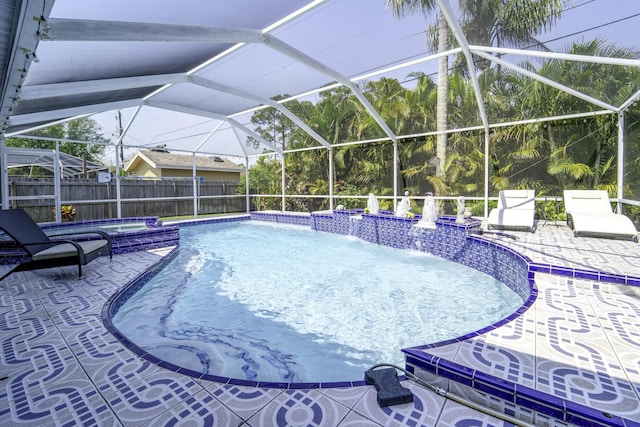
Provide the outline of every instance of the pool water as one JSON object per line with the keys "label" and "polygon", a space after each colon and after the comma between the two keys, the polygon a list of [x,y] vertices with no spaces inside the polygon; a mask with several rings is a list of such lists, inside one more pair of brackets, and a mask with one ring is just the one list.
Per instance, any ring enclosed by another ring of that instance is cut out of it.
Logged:
{"label": "pool water", "polygon": [[304,382],[360,381],[368,367],[381,362],[403,364],[401,348],[446,340],[483,328],[510,315],[522,305],[522,299],[505,285],[487,275],[462,265],[420,252],[400,250],[368,243],[355,238],[318,232],[302,227],[249,221],[182,227],[180,252],[173,261],[123,305],[112,319],[115,326],[134,343],[160,359],[206,374],[257,381]]}

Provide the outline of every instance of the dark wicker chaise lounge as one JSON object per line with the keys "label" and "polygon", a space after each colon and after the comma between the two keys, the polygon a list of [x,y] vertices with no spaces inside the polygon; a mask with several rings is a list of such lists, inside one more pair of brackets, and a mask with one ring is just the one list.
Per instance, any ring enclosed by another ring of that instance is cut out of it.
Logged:
{"label": "dark wicker chaise lounge", "polygon": [[[17,246],[25,250],[32,259],[19,264],[0,278],[0,281],[14,272],[61,266],[78,265],[78,276],[82,275],[82,267],[98,257],[107,254],[112,258],[112,244],[110,236],[105,232],[97,230],[91,230],[86,232],[51,236],[46,235],[34,220],[22,209],[12,209],[8,210],[0,210],[0,229],[13,239]],[[68,238],[60,239],[60,236],[82,236],[82,240],[75,240]]]}

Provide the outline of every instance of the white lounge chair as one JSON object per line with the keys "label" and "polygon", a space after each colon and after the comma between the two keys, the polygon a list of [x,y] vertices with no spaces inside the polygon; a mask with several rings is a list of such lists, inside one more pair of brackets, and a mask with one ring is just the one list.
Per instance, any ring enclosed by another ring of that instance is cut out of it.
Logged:
{"label": "white lounge chair", "polygon": [[584,235],[588,235],[608,237],[623,237],[630,238],[637,242],[638,240],[638,233],[631,219],[623,215],[619,214],[613,212],[608,194],[603,190],[564,190],[564,202],[568,225],[573,229],[575,236]]}
{"label": "white lounge chair", "polygon": [[534,232],[536,228],[535,217],[535,190],[501,190],[499,195],[497,208],[492,209],[489,215],[487,225],[488,229],[498,228],[503,229],[526,230]]}

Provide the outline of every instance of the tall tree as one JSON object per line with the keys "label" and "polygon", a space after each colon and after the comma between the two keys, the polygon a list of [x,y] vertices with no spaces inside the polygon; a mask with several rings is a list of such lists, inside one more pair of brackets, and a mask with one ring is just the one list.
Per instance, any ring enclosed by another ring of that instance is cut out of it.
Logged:
{"label": "tall tree", "polygon": [[[273,107],[269,107],[260,110],[253,114],[250,121],[255,125],[254,129],[259,135],[268,141],[284,150],[288,147],[288,143],[289,137],[297,126],[281,111]],[[255,148],[259,148],[260,142],[252,137],[248,137],[246,144]],[[289,95],[278,95],[272,99],[278,101],[289,97]]]}
{"label": "tall tree", "polygon": [[[441,56],[439,60],[438,69],[436,123],[437,136],[436,141],[436,177],[443,178],[445,174],[445,170],[447,139],[446,131],[448,126],[447,116],[448,114],[447,93],[448,83],[448,56]],[[394,14],[399,17],[419,12],[426,16],[438,6],[436,0],[387,0],[387,5],[391,7]],[[437,20],[437,45],[439,53],[446,51],[449,47],[449,27],[443,14],[439,12]]]}

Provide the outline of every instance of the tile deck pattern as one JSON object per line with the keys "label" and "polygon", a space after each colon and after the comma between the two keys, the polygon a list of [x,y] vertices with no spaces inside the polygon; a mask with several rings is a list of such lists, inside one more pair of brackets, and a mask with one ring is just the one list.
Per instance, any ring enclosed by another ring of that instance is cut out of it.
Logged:
{"label": "tile deck pattern", "polygon": [[[169,250],[165,249],[115,255],[112,263],[105,257],[90,263],[79,280],[75,269],[67,267],[12,274],[0,284],[0,425],[102,425],[329,426],[505,426],[509,424],[449,400],[407,380],[402,383],[416,394],[413,403],[381,408],[377,405],[375,389],[370,386],[322,389],[264,389],[206,381],[169,371],[138,357],[106,330],[100,318],[103,305],[113,293],[158,262]],[[481,369],[490,374],[630,420],[627,425],[640,425],[640,304],[637,288],[540,273],[535,276],[541,294],[533,307],[521,317],[489,333],[451,346],[428,350],[470,368]],[[582,237],[574,238],[566,226],[540,225],[535,233],[510,233],[518,236],[518,241],[491,235],[484,236],[521,251],[535,262],[640,277],[640,245],[632,242]],[[559,421],[536,419],[542,425],[568,425]]]}

